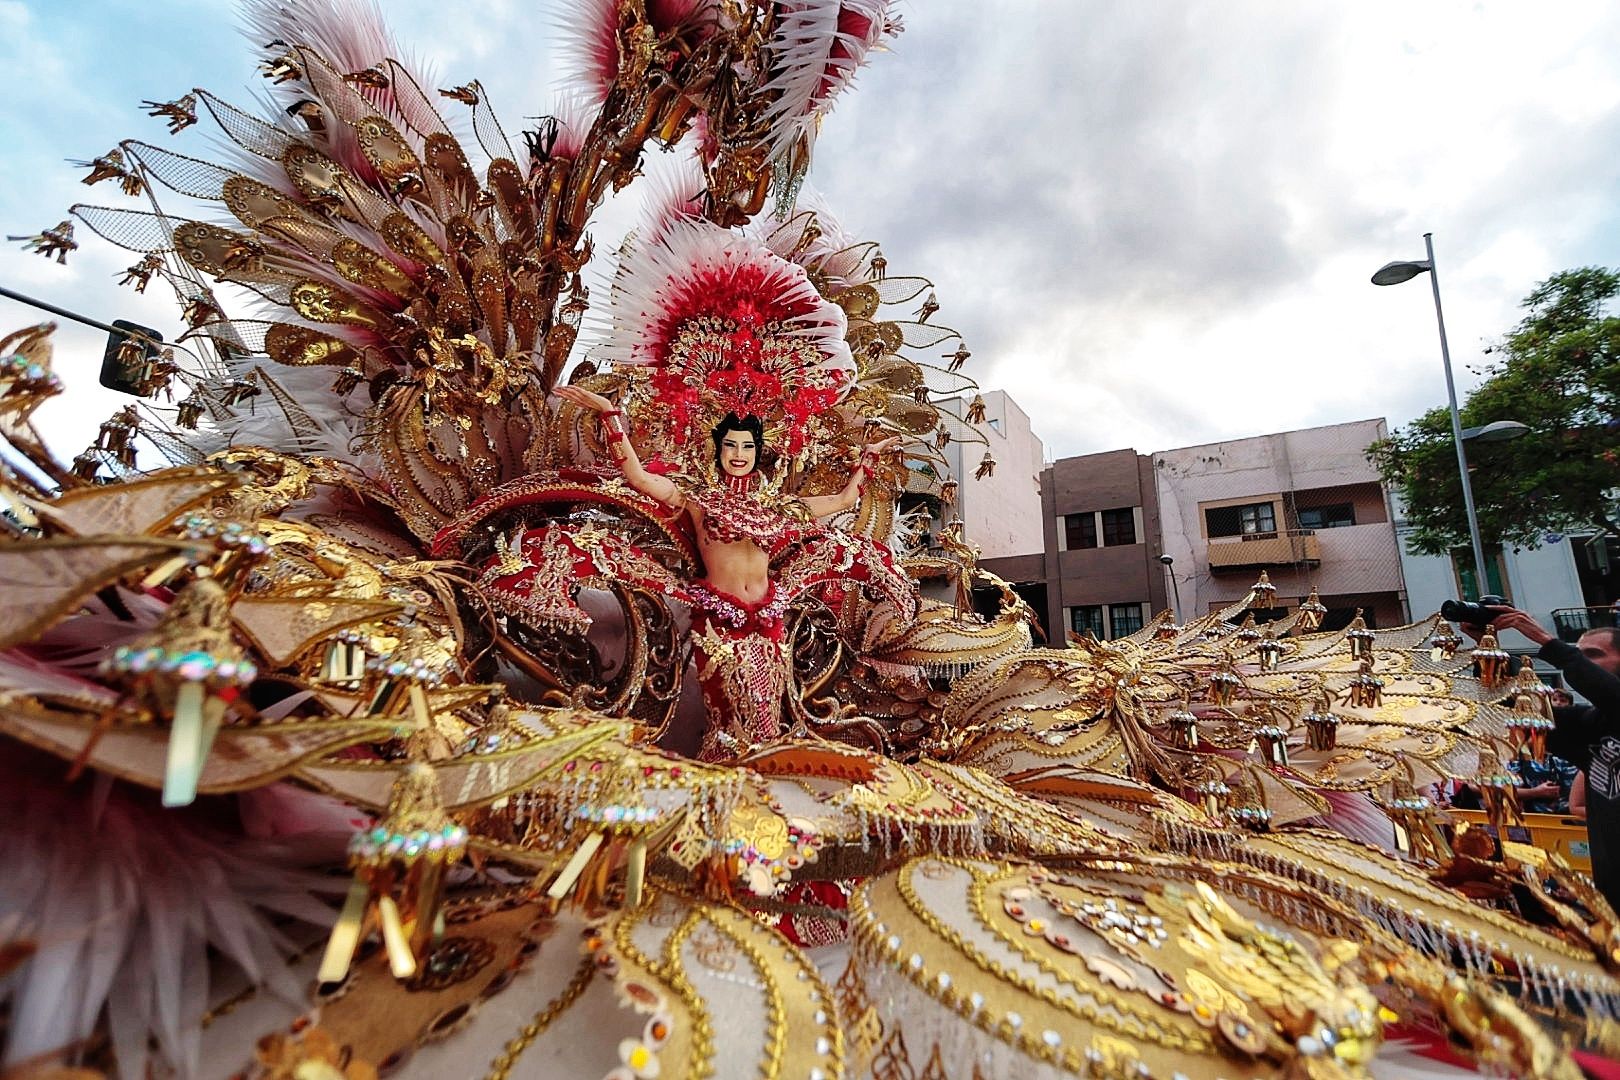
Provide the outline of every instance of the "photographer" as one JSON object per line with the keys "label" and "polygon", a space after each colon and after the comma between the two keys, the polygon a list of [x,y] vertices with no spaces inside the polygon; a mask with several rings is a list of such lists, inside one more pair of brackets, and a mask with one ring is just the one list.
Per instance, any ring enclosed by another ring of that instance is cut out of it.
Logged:
{"label": "photographer", "polygon": [[[1606,627],[1589,630],[1573,645],[1558,639],[1526,612],[1506,606],[1488,605],[1497,631],[1515,630],[1540,647],[1536,656],[1560,670],[1569,686],[1593,704],[1554,709],[1557,727],[1548,741],[1548,750],[1585,769],[1587,815],[1594,880],[1612,906],[1620,907],[1620,628]],[[1463,623],[1462,630],[1477,639],[1484,627]]]}

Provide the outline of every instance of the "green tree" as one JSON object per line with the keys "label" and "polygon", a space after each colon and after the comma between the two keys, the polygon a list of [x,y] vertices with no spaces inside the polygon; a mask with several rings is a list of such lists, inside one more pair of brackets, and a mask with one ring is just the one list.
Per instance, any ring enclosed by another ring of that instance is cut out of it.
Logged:
{"label": "green tree", "polygon": [[[1605,308],[1620,291],[1620,272],[1599,267],[1560,272],[1538,286],[1523,302],[1527,315],[1503,340],[1485,351],[1491,356],[1482,381],[1459,408],[1464,428],[1507,419],[1528,424],[1530,431],[1514,441],[1468,445],[1470,475],[1483,542],[1535,548],[1548,531],[1620,532],[1615,521],[1616,489],[1620,489],[1620,320]],[[1469,537],[1448,410],[1439,406],[1369,447],[1368,454],[1386,483],[1400,494],[1413,527],[1407,546],[1416,553],[1438,554],[1469,545]]]}

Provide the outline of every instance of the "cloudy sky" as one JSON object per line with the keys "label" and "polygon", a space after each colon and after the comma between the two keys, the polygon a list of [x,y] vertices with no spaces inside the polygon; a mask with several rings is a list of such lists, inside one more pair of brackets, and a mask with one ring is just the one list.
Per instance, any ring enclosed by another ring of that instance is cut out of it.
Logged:
{"label": "cloudy sky", "polygon": [[[1536,282],[1565,267],[1620,263],[1620,5],[1592,2],[1173,3],[1169,0],[912,0],[892,53],[878,56],[825,126],[812,179],[850,230],[881,242],[893,273],[922,274],[937,282],[942,321],[964,332],[982,385],[1006,389],[1027,410],[1051,457],[1131,446],[1143,451],[1381,415],[1397,425],[1444,398],[1433,310],[1425,280],[1379,290],[1367,278],[1385,260],[1422,258],[1422,233],[1433,231],[1458,378],[1517,317],[1517,304]],[[85,189],[64,159],[90,159],[128,136],[162,142],[162,125],[139,112],[141,99],[168,100],[199,84],[246,105],[260,92],[253,54],[220,0],[0,0],[0,70],[7,71],[7,105],[0,117],[0,233],[32,233],[61,219],[72,201],[120,202],[113,188]],[[385,0],[397,37],[447,85],[480,77],[510,129],[548,108],[558,78],[547,14],[537,0]],[[125,316],[174,333],[173,304],[112,284],[133,258],[80,231],[82,246],[65,268],[7,245],[0,257],[0,284],[107,319]],[[58,368],[81,390],[47,417],[47,429],[82,441],[120,400],[93,389],[103,335],[63,328]],[[208,157],[210,135],[199,125],[169,144]],[[29,310],[0,299],[0,328],[34,321]]]}

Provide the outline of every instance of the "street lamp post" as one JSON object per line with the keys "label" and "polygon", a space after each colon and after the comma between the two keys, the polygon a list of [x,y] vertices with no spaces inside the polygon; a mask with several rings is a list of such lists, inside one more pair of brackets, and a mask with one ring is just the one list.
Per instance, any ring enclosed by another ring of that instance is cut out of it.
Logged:
{"label": "street lamp post", "polygon": [[1461,425],[1444,321],[1432,242],[1432,233],[1424,233],[1427,257],[1425,261],[1390,262],[1372,275],[1371,282],[1379,286],[1399,284],[1425,272],[1430,275],[1447,389],[1451,421],[1466,514],[1475,564],[1477,594],[1483,595],[1489,592],[1485,555],[1479,529],[1468,470],[1463,429]]}
{"label": "street lamp post", "polygon": [[1181,603],[1179,597],[1179,584],[1173,568],[1174,558],[1168,554],[1163,554],[1158,557],[1160,562],[1164,567],[1172,587],[1177,619],[1182,618],[1181,609]]}

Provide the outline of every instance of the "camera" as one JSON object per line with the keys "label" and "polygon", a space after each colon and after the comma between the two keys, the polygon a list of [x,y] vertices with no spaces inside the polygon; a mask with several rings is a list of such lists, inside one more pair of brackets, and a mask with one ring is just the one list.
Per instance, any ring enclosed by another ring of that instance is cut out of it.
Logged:
{"label": "camera", "polygon": [[1162,564],[1168,566],[1172,565],[1174,561],[1173,557],[1168,554],[1163,554],[1158,557],[1158,561]]}
{"label": "camera", "polygon": [[1485,595],[1476,602],[1460,600],[1448,600],[1441,605],[1440,612],[1443,618],[1453,623],[1480,626],[1492,623],[1497,615],[1489,608],[1500,606],[1509,606],[1506,598],[1493,595]]}

